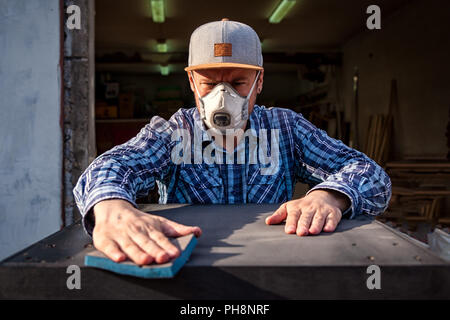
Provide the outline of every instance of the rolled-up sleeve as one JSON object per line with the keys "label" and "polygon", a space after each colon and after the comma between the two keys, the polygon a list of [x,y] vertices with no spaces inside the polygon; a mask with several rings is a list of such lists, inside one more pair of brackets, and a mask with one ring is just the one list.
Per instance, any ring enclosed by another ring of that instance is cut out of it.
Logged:
{"label": "rolled-up sleeve", "polygon": [[346,195],[351,200],[351,206],[342,215],[352,218],[362,213],[374,216],[382,213],[387,209],[391,196],[391,180],[381,166],[361,152],[349,147],[339,140],[329,137],[325,131],[317,128],[299,114],[295,121],[294,130],[296,139],[295,143],[298,179],[308,183],[311,187],[307,194],[318,189],[332,189]]}
{"label": "rolled-up sleeve", "polygon": [[98,202],[110,199],[124,199],[136,207],[136,198],[147,195],[149,191],[154,188],[156,179],[161,179],[171,164],[168,139],[172,128],[169,123],[162,118],[154,117],[151,122],[142,129],[137,136],[125,143],[117,146],[101,155],[93,161],[80,177],[73,191],[76,203],[83,218],[83,224],[87,233],[92,234],[94,221],[90,211]]}

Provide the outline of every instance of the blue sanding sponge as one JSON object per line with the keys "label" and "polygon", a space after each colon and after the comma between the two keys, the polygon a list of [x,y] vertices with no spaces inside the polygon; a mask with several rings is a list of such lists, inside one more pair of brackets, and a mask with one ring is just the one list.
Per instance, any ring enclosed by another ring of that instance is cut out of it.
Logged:
{"label": "blue sanding sponge", "polygon": [[97,250],[93,251],[85,255],[85,265],[88,266],[111,271],[120,274],[143,278],[173,278],[181,268],[187,261],[191,254],[197,242],[196,237],[192,234],[182,237],[169,239],[182,253],[175,259],[163,264],[152,263],[152,264],[141,266],[137,265],[129,260],[117,263],[113,261]]}

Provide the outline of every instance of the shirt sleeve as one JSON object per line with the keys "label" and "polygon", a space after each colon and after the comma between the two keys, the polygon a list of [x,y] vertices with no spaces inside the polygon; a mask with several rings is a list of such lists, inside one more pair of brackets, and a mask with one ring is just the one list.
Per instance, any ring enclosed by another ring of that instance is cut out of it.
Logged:
{"label": "shirt sleeve", "polygon": [[93,161],[80,177],[73,191],[76,203],[83,218],[83,225],[88,233],[92,234],[94,223],[92,215],[90,211],[97,202],[109,199],[124,199],[136,207],[135,198],[147,195],[150,190],[154,188],[156,179],[162,179],[165,173],[169,168],[171,162],[169,148],[170,134],[172,130],[170,123],[159,117],[154,117],[139,133],[136,137],[121,145],[117,146],[101,155]]}
{"label": "shirt sleeve", "polygon": [[302,115],[298,114],[294,125],[297,177],[313,187],[306,194],[318,189],[332,189],[346,195],[351,200],[351,205],[342,215],[351,218],[363,213],[374,216],[382,213],[387,209],[391,196],[391,180],[384,170],[374,161],[361,152],[349,147],[339,140],[329,137],[324,130],[319,129],[305,119]]}

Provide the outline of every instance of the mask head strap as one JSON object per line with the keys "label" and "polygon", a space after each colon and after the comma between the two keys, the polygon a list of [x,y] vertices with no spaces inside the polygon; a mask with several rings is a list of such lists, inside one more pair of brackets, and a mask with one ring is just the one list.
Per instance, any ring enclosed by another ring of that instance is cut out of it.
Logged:
{"label": "mask head strap", "polygon": [[197,94],[199,100],[200,106],[200,115],[202,120],[206,119],[205,112],[204,104],[202,98],[199,93],[198,88],[197,88],[193,73],[194,72],[190,71],[191,77],[194,84],[195,91]]}
{"label": "mask head strap", "polygon": [[243,103],[242,110],[242,120],[248,120],[248,102],[250,98],[258,80],[261,72],[259,69],[258,72],[253,84],[249,93],[246,98],[245,102]]}

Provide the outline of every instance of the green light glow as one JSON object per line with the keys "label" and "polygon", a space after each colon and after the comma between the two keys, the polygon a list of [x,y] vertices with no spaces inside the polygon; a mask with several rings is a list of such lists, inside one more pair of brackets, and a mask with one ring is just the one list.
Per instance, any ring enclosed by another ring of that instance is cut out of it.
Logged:
{"label": "green light glow", "polygon": [[166,42],[158,42],[156,46],[157,50],[157,52],[161,53],[165,53],[168,52],[168,46]]}
{"label": "green light glow", "polygon": [[162,76],[168,76],[170,74],[170,70],[169,65],[160,65],[160,71]]}
{"label": "green light glow", "polygon": [[164,23],[165,21],[165,15],[164,4],[164,0],[151,0],[151,4],[152,16],[153,22],[158,23]]}
{"label": "green light glow", "polygon": [[296,4],[296,0],[282,0],[269,18],[269,22],[274,24],[279,23],[280,23],[292,7]]}

